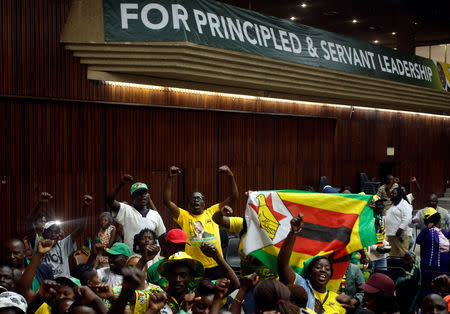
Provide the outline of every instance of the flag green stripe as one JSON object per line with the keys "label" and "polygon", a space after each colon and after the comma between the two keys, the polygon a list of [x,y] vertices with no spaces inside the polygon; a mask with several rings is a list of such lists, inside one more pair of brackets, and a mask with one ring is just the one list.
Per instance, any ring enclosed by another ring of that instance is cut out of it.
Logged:
{"label": "flag green stripe", "polygon": [[363,210],[360,215],[358,230],[361,242],[363,247],[367,247],[376,243],[377,243],[377,237],[375,232],[374,219],[373,210],[369,206],[365,206]]}

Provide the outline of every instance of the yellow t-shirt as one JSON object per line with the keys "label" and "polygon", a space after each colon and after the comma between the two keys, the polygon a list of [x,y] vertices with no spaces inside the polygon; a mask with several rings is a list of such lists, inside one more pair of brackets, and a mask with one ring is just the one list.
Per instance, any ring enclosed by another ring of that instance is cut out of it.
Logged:
{"label": "yellow t-shirt", "polygon": [[229,222],[230,226],[228,231],[231,233],[239,234],[242,231],[243,227],[243,223],[244,219],[241,217],[229,217]]}
{"label": "yellow t-shirt", "polygon": [[318,291],[314,290],[314,294],[316,299],[321,303],[324,309],[324,313],[329,314],[344,314],[347,312],[346,311],[336,299],[338,295],[336,292],[328,290],[324,293],[316,292]]}
{"label": "yellow t-shirt", "polygon": [[35,311],[35,314],[51,314],[51,307],[45,302],[43,303],[42,303],[40,307]]}
{"label": "yellow t-shirt", "polygon": [[192,215],[187,211],[180,208],[180,213],[178,218],[173,220],[183,229],[187,235],[187,240],[190,245],[186,245],[185,252],[195,259],[201,262],[205,268],[211,268],[217,266],[217,263],[211,258],[207,257],[201,252],[200,248],[201,242],[206,242],[214,244],[221,255],[223,255],[221,245],[219,227],[212,219],[213,214],[219,210],[219,204],[216,204],[206,209],[201,215]]}

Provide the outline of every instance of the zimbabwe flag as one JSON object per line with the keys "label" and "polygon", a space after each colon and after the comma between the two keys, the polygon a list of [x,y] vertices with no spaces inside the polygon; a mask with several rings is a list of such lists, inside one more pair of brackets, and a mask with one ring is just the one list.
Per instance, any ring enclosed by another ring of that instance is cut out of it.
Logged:
{"label": "zimbabwe flag", "polygon": [[247,225],[247,234],[243,240],[244,253],[255,257],[273,271],[277,271],[277,256],[283,242],[290,230],[290,220],[299,213],[303,214],[304,224],[302,231],[297,237],[291,257],[290,263],[296,272],[300,274],[305,262],[317,255],[331,256],[334,272],[329,284],[329,289],[337,291],[350,261],[350,254],[363,248],[377,243],[377,239],[374,224],[373,212],[369,205],[372,199],[372,195],[351,194],[331,194],[315,193],[292,190],[284,190],[282,191],[268,191],[252,192],[248,199],[245,217]]}

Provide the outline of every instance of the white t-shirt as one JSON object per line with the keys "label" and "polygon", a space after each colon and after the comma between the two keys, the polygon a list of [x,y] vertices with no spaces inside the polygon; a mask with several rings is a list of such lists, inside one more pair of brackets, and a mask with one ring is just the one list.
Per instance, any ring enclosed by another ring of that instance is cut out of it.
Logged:
{"label": "white t-shirt", "polygon": [[402,199],[399,204],[391,206],[386,213],[385,220],[385,232],[386,236],[395,236],[396,232],[400,228],[404,231],[407,236],[412,236],[412,230],[409,226],[412,218],[412,207],[406,200]]}
{"label": "white t-shirt", "polygon": [[69,257],[77,248],[76,243],[70,235],[65,238],[61,240],[57,241],[50,251],[43,256],[41,263],[49,265],[52,268],[54,277],[70,277]]}
{"label": "white t-shirt", "polygon": [[104,267],[97,270],[98,278],[100,282],[104,283],[108,283],[108,284],[111,288],[113,287],[122,285],[123,277],[122,275],[116,274],[111,271],[109,267]]}
{"label": "white t-shirt", "polygon": [[166,229],[162,219],[158,212],[150,209],[144,218],[141,213],[133,207],[124,203],[120,203],[120,207],[117,215],[114,219],[123,226],[124,232],[124,243],[129,246],[132,251],[133,247],[133,243],[134,235],[138,234],[141,230],[147,228],[155,232],[157,238],[166,232]]}

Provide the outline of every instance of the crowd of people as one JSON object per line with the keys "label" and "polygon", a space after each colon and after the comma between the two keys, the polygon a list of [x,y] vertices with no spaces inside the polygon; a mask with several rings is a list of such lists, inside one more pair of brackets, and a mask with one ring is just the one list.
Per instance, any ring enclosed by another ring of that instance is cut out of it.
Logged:
{"label": "crowd of people", "polygon": [[[450,298],[449,260],[450,216],[447,210],[438,206],[437,195],[431,194],[427,207],[417,211],[413,218],[413,188],[409,194],[394,176],[388,176],[370,205],[373,210],[377,243],[352,255],[346,272],[337,291],[330,290],[329,283],[333,273],[333,260],[326,256],[317,256],[305,262],[301,271],[296,272],[289,264],[294,245],[301,235],[304,221],[301,214],[292,218],[290,231],[284,240],[277,258],[277,271],[267,268],[264,263],[253,256],[244,254],[242,241],[248,232],[245,218],[233,216],[232,207],[240,197],[233,173],[227,165],[218,169],[229,181],[229,196],[219,203],[206,207],[204,194],[197,190],[189,194],[186,210],[181,208],[172,199],[173,184],[181,170],[173,165],[169,170],[163,193],[164,204],[173,220],[180,228],[166,230],[165,224],[151,198],[147,184],[134,181],[132,175],[125,175],[107,197],[108,210],[98,217],[99,230],[91,247],[77,250],[77,241],[86,230],[88,213],[93,201],[92,195],[82,196],[82,215],[71,232],[63,229],[64,224],[57,220],[48,220],[43,206],[54,198],[48,192],[42,192],[38,203],[25,219],[26,237],[12,237],[2,242],[2,262],[0,266],[0,313],[191,313],[195,314],[222,313],[394,313],[448,313]],[[240,238],[238,253],[241,260],[240,273],[236,273],[222,255],[221,229]],[[119,202],[116,197],[121,189],[128,185],[130,190],[130,201]],[[353,193],[349,186],[339,190],[327,185],[320,193]],[[412,249],[416,244],[420,246],[420,257],[416,257]],[[413,177],[409,182],[418,188],[417,180]],[[82,251],[81,258],[74,258],[74,253]],[[413,236],[416,228],[421,228],[417,238]]]}

